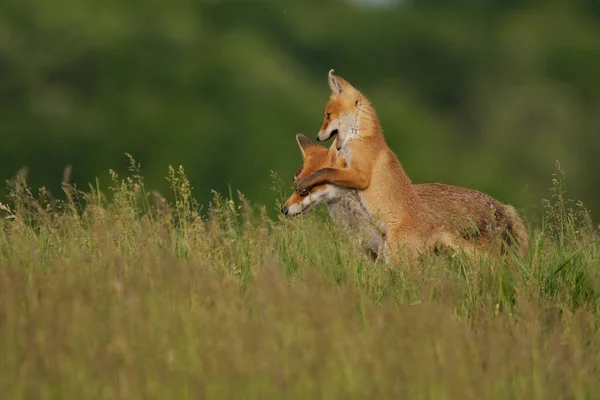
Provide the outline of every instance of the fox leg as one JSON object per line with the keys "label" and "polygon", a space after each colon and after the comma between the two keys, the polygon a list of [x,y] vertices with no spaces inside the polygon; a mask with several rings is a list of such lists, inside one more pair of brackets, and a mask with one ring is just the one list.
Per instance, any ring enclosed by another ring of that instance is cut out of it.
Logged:
{"label": "fox leg", "polygon": [[442,234],[439,238],[439,243],[448,248],[456,252],[461,252],[462,250],[471,262],[476,262],[481,249],[478,249],[474,242],[461,238],[454,238],[447,234]]}
{"label": "fox leg", "polygon": [[398,264],[401,260],[403,264],[417,262],[419,255],[419,249],[418,240],[402,232],[389,232],[386,238],[384,248],[384,258],[387,263],[392,262],[390,263]]}
{"label": "fox leg", "polygon": [[360,169],[351,167],[347,168],[338,168],[328,167],[319,170],[299,180],[296,189],[301,196],[308,194],[311,188],[318,185],[329,183],[354,189],[361,190],[366,189],[369,183],[369,177],[367,173]]}

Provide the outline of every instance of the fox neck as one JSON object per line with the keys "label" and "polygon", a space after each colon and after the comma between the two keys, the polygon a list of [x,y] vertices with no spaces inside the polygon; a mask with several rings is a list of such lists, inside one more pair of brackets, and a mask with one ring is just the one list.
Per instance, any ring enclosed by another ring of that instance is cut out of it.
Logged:
{"label": "fox neck", "polygon": [[365,103],[360,105],[357,111],[358,133],[359,137],[364,138],[372,136],[382,136],[382,129],[379,120],[375,111],[369,103],[365,102]]}
{"label": "fox neck", "polygon": [[377,116],[374,109],[367,103],[359,106],[359,108],[352,114],[347,117],[340,128],[335,143],[338,150],[345,146],[348,142],[359,139],[375,136],[382,136],[382,130]]}

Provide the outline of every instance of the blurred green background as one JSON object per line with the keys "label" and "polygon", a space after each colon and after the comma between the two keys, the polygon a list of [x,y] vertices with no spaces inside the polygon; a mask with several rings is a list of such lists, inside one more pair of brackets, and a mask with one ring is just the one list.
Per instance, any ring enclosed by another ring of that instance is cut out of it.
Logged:
{"label": "blurred green background", "polygon": [[581,200],[594,212],[600,200],[600,2],[594,0],[328,1],[204,1],[184,0],[132,2],[112,0],[4,0],[0,5],[0,177],[9,178],[26,165],[29,169],[28,180],[33,187],[46,186],[58,197],[64,166],[73,165],[72,179],[83,190],[98,177],[106,188],[109,168],[126,172],[128,151],[141,163],[148,186],[168,193],[167,166],[183,165],[201,204],[209,201],[211,188],[226,194],[239,189],[254,203],[264,204],[275,215],[275,198],[270,171],[276,172],[291,189],[291,177],[302,162],[294,137],[298,131],[315,138],[328,97],[327,72],[331,68],[369,96],[378,113],[388,142],[414,182],[442,182],[479,189],[534,215],[548,191],[558,158],[567,172],[568,196]]}

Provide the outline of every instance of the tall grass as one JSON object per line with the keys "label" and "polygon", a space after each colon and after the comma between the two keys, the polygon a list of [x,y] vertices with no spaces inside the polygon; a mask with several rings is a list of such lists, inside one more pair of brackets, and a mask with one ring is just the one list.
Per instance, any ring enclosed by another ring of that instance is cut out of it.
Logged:
{"label": "tall grass", "polygon": [[139,165],[131,158],[130,175],[123,178],[112,172],[113,183],[105,194],[96,184],[83,191],[64,182],[65,201],[54,200],[43,188],[34,195],[21,174],[12,181],[9,203],[0,206],[0,390],[3,398],[58,398],[113,399],[220,398],[243,399],[288,398],[582,399],[597,398],[600,391],[600,277],[597,232],[583,207],[566,201],[560,167],[543,219],[531,233],[531,248],[527,258],[507,257],[471,265],[462,257],[432,256],[421,265],[386,267],[373,264],[354,250],[350,239],[323,215],[323,209],[300,218],[269,220],[265,207],[253,207],[241,194],[224,196],[216,193],[206,210],[196,204],[183,168],[168,170],[174,201],[170,202],[145,187]]}

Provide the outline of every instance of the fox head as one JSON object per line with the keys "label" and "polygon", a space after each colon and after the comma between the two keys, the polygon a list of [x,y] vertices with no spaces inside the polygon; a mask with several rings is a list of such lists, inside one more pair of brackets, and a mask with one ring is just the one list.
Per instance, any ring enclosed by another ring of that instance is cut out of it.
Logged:
{"label": "fox head", "polygon": [[326,141],[337,134],[336,143],[336,147],[338,150],[349,140],[355,139],[359,134],[359,111],[361,111],[361,106],[367,105],[367,101],[365,97],[347,81],[340,77],[335,75],[332,68],[328,75],[328,81],[332,94],[325,108],[324,119],[322,126],[317,137],[317,141]]}
{"label": "fox head", "polygon": [[[300,196],[295,190],[281,209],[282,213],[287,216],[294,216],[309,211],[318,205],[324,203],[330,203],[336,201],[349,190],[338,185],[328,184],[314,186],[306,196]],[[303,163],[302,167],[298,169],[293,178],[295,183],[299,179],[330,165],[334,162],[334,155],[326,148],[312,141],[304,135],[300,134],[296,134],[296,139],[301,151],[303,158]]]}

